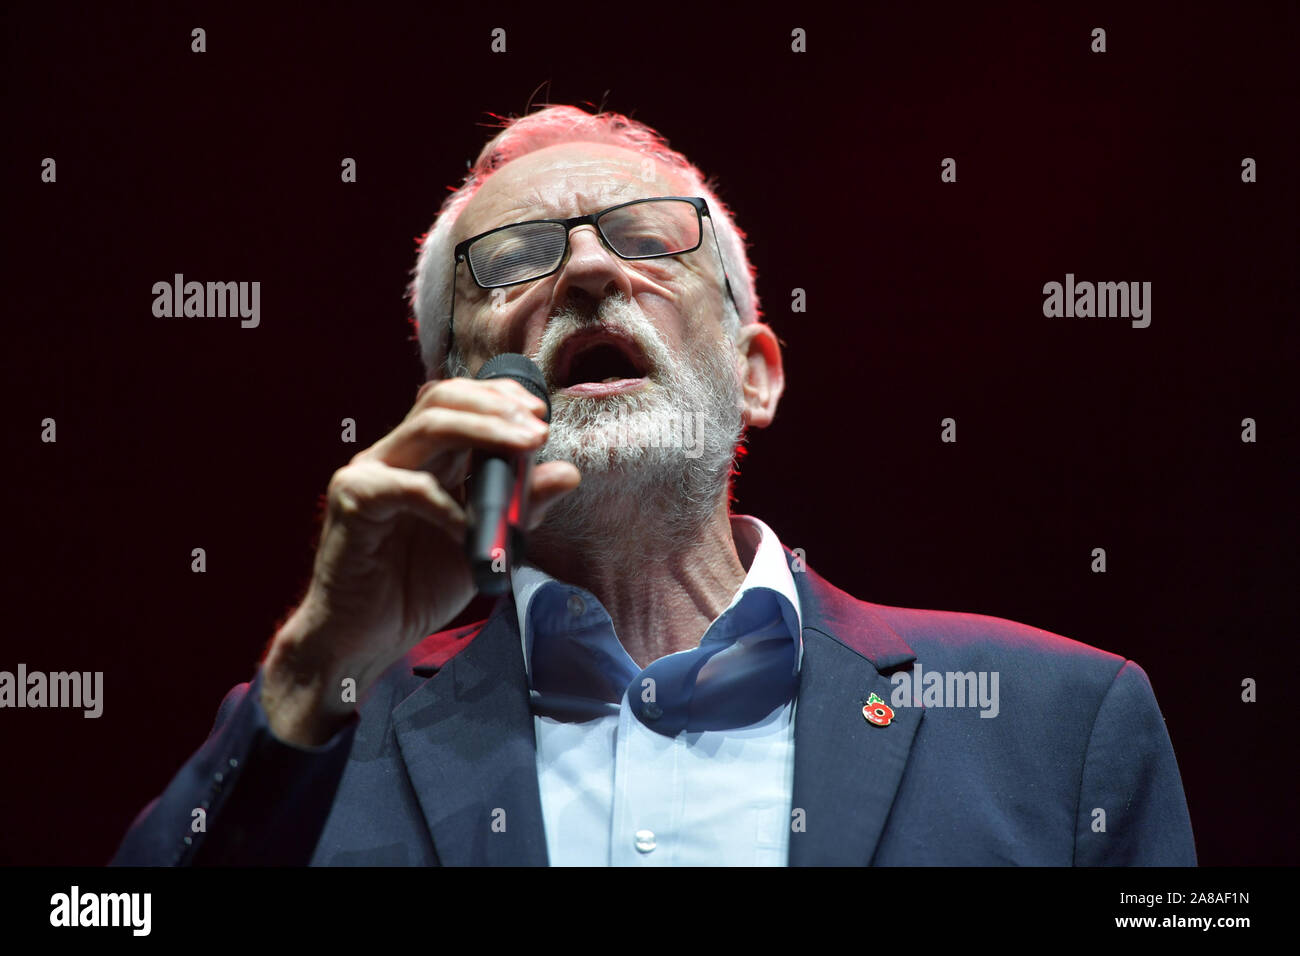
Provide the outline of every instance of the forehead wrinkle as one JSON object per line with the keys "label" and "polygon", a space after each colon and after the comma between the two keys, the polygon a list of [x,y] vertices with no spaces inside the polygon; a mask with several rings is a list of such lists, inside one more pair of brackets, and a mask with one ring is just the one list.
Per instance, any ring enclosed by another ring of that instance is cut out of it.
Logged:
{"label": "forehead wrinkle", "polygon": [[569,213],[562,208],[558,209],[542,195],[550,183],[545,181],[548,175],[558,172],[584,174],[598,167],[606,171],[615,170],[621,175],[583,190],[579,189],[568,194],[577,204],[575,214],[592,214],[630,198],[651,198],[655,196],[684,194],[677,172],[654,159],[655,176],[653,189],[641,196],[627,196],[640,185],[652,186],[639,175],[640,159],[631,157],[589,156],[571,159],[564,163],[535,170],[519,183],[522,191],[513,195],[506,193],[492,197],[492,206],[501,201],[506,203],[502,209],[471,231],[458,222],[457,241],[506,225],[539,219],[569,218]]}
{"label": "forehead wrinkle", "polygon": [[[482,223],[470,229],[466,221],[467,217],[463,211],[454,227],[454,240],[459,242],[507,224],[538,218],[550,218],[530,215],[528,211],[544,204],[541,198],[526,194],[509,197],[509,204],[499,213],[493,213]],[[483,214],[476,211],[477,215],[481,218]],[[496,197],[492,201],[495,206]],[[471,213],[470,219],[476,214]]]}

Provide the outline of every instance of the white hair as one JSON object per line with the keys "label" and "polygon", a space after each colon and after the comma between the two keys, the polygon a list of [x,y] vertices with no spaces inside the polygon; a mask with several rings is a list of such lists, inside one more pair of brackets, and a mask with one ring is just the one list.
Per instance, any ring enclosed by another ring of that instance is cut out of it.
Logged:
{"label": "white hair", "polygon": [[726,312],[724,319],[733,338],[740,325],[758,321],[761,315],[753,270],[746,253],[745,234],[735,224],[728,209],[714,194],[715,185],[681,154],[671,149],[663,136],[645,124],[613,112],[588,113],[575,106],[549,106],[522,117],[503,120],[503,128],[483,148],[461,185],[445,200],[430,230],[420,240],[418,257],[407,292],[428,379],[456,374],[457,359],[448,356],[448,333],[454,277],[453,228],[464,207],[492,173],[514,159],[541,148],[563,143],[586,142],[616,145],[649,156],[679,173],[707,203],[736,305],[724,296]]}

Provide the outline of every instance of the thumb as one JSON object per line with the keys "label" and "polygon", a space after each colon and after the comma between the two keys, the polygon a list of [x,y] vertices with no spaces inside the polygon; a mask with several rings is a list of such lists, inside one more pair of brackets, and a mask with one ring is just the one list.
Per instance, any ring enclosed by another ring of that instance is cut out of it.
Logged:
{"label": "thumb", "polygon": [[530,497],[528,531],[533,530],[540,525],[551,505],[578,487],[581,482],[581,474],[578,468],[570,462],[554,461],[535,466],[532,473],[529,493]]}

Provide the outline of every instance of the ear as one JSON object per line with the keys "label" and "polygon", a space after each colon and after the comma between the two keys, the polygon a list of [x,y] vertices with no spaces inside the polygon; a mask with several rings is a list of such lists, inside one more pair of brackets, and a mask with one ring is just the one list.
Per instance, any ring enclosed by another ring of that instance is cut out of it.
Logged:
{"label": "ear", "polygon": [[742,374],[745,425],[759,428],[766,427],[771,423],[784,388],[784,374],[778,339],[770,327],[762,323],[756,322],[741,326],[735,344],[738,359],[744,363]]}

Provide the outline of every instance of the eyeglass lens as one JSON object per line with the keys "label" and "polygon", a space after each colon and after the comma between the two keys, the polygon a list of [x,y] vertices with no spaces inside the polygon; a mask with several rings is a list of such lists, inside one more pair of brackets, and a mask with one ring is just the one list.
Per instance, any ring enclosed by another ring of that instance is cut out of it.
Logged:
{"label": "eyeglass lens", "polygon": [[[700,217],[694,205],[686,201],[669,199],[635,203],[615,209],[601,215],[596,225],[615,254],[627,259],[650,258],[677,254],[696,248],[700,243]],[[468,250],[469,262],[479,283],[486,287],[510,285],[548,274],[558,267],[566,249],[568,230],[561,222],[526,222],[490,233],[474,243]]]}

